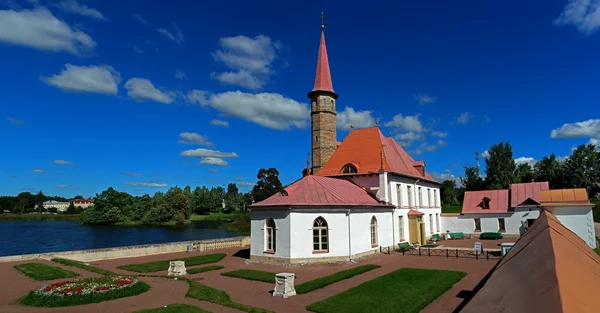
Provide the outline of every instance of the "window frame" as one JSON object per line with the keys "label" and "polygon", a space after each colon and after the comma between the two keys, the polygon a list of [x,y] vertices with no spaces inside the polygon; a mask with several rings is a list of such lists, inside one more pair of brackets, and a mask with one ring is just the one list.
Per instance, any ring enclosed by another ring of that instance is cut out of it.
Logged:
{"label": "window frame", "polygon": [[438,207],[437,194],[437,189],[435,189],[433,190],[434,202],[434,207]]}
{"label": "window frame", "polygon": [[433,214],[429,213],[431,214],[429,214],[430,234],[433,234],[434,233],[433,222]]}
{"label": "window frame", "polygon": [[343,174],[357,174],[358,172],[358,170],[356,166],[350,163],[346,164],[342,167],[341,172]]}
{"label": "window frame", "polygon": [[439,234],[440,230],[440,224],[439,213],[437,213],[435,214],[436,218],[436,230]]}
{"label": "window frame", "polygon": [[[474,218],[474,222],[475,226],[474,232],[481,232],[481,219],[479,218]],[[478,226],[479,223],[479,228]]]}
{"label": "window frame", "polygon": [[402,186],[399,182],[397,185],[397,199],[398,207],[402,207],[402,190],[401,186]]}
{"label": "window frame", "polygon": [[[313,239],[312,242],[312,254],[328,253],[330,247],[328,226],[328,222],[321,216],[319,216],[313,221],[312,230],[311,234]],[[315,245],[318,245],[318,249],[315,249]],[[326,245],[326,249],[322,249],[324,245]],[[323,222],[318,223],[319,219]],[[315,235],[315,231],[317,231],[317,235]],[[315,239],[319,239],[316,241],[315,243]]]}
{"label": "window frame", "polygon": [[428,198],[428,205],[431,209],[432,205],[432,203],[431,199],[432,201],[431,192],[431,188],[427,188]]}
{"label": "window frame", "polygon": [[370,223],[370,228],[371,246],[372,248],[377,247],[378,247],[378,227],[377,218],[374,216],[372,216]]}
{"label": "window frame", "polygon": [[420,185],[418,188],[419,203],[419,207],[421,208],[423,207],[423,203],[422,188]]}
{"label": "window frame", "polygon": [[[503,233],[507,232],[506,231],[506,223],[505,218],[498,218],[498,232]],[[501,226],[501,223],[503,227],[499,227]],[[499,222],[502,221],[502,223]]]}
{"label": "window frame", "polygon": [[265,224],[265,248],[264,252],[267,253],[275,253],[276,249],[276,224],[273,218],[270,217],[266,219]]}
{"label": "window frame", "polygon": [[407,186],[408,203],[408,207],[411,208],[413,208],[413,199],[412,190],[412,186],[408,185]]}
{"label": "window frame", "polygon": [[404,235],[404,217],[403,215],[399,215],[398,217],[399,229],[399,233],[400,241],[405,240]]}

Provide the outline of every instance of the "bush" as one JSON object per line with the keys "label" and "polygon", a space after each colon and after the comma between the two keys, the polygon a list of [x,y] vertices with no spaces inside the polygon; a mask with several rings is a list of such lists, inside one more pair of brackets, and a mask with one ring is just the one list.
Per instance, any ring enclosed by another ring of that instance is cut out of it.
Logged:
{"label": "bush", "polygon": [[54,207],[50,207],[52,208],[48,208],[48,212],[53,213],[57,213],[58,211],[58,209]]}

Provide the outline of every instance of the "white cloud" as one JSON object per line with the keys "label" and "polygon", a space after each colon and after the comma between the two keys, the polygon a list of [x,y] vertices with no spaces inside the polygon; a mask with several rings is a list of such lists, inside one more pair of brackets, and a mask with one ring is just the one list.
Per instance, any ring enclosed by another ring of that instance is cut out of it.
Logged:
{"label": "white cloud", "polygon": [[190,144],[205,145],[210,147],[213,146],[213,143],[209,141],[207,136],[199,135],[201,134],[187,132],[183,132],[178,135],[182,138],[178,141],[181,144]]}
{"label": "white cloud", "polygon": [[183,80],[187,77],[183,70],[179,69],[178,69],[175,74],[175,78],[181,80]]}
{"label": "white cloud", "polygon": [[144,174],[138,173],[131,173],[128,172],[124,173],[125,176],[138,177],[144,176]]}
{"label": "white cloud", "polygon": [[135,52],[139,54],[143,54],[144,52],[141,48],[137,46],[133,46],[134,53]]}
{"label": "white cloud", "polygon": [[147,25],[149,26],[150,24],[146,19],[139,14],[138,13],[134,13],[133,15],[134,19],[142,24]]}
{"label": "white cloud", "polygon": [[481,152],[481,157],[484,158],[488,158],[490,157],[489,150],[485,150],[482,154]]}
{"label": "white cloud", "polygon": [[212,73],[211,77],[218,80],[223,83],[236,85],[250,89],[260,89],[267,83],[269,79],[274,73],[271,67],[273,62],[277,57],[277,51],[281,49],[282,45],[279,41],[272,41],[270,37],[262,35],[251,38],[240,35],[233,37],[228,37],[220,38],[219,43],[219,49],[213,52],[212,55],[215,60],[222,63],[227,67],[235,71],[234,72]]}
{"label": "white cloud", "polygon": [[213,150],[201,148],[197,148],[199,149],[191,150],[187,150],[180,153],[181,156],[194,157],[204,157],[225,158],[239,158],[238,154],[234,152],[224,152]]}
{"label": "white cloud", "polygon": [[530,157],[520,157],[515,159],[514,160],[515,164],[518,165],[524,163],[528,164],[532,167],[535,165],[536,161],[534,158]]}
{"label": "white cloud", "polygon": [[474,117],[475,116],[467,112],[463,112],[456,118],[455,123],[458,124],[463,124],[463,125],[468,123],[470,119]]}
{"label": "white cloud", "polygon": [[120,73],[110,66],[105,65],[91,66],[77,66],[70,64],[66,64],[64,69],[61,70],[60,74],[56,74],[50,77],[40,77],[47,84],[68,92],[93,93],[98,93],[110,95],[116,95],[118,92],[118,85],[121,80]]}
{"label": "white cloud", "polygon": [[188,102],[211,106],[227,116],[240,118],[260,125],[268,128],[280,130],[288,129],[292,127],[302,128],[306,127],[309,115],[309,111],[308,106],[291,99],[286,98],[279,94],[267,93],[252,94],[239,91],[216,94],[212,94],[206,91],[198,90],[193,90],[188,93],[186,98]]}
{"label": "white cloud", "polygon": [[564,124],[559,128],[555,129],[551,131],[551,138],[574,138],[583,137],[600,138],[600,119],[591,119],[586,121],[568,124]]}
{"label": "white cloud", "polygon": [[69,161],[63,160],[55,160],[54,159],[53,164],[62,165],[73,165],[74,163]]}
{"label": "white cloud", "polygon": [[215,173],[219,171],[218,169],[217,169],[212,168],[208,169],[208,171]]}
{"label": "white cloud", "polygon": [[375,123],[375,121],[371,114],[371,111],[366,110],[364,111],[356,111],[350,107],[345,107],[344,111],[338,113],[336,119],[337,119],[336,124],[338,129],[345,130],[350,130],[352,125],[356,128],[364,128],[373,126]]}
{"label": "white cloud", "polygon": [[451,170],[450,169],[446,169],[445,168],[444,173],[451,173]]}
{"label": "white cloud", "polygon": [[133,99],[138,100],[136,101],[150,100],[163,103],[170,103],[174,101],[174,99],[172,96],[157,89],[155,87],[150,80],[142,78],[131,78],[125,83],[125,87],[128,91],[128,95]]}
{"label": "white cloud", "polygon": [[412,96],[421,104],[421,105],[435,102],[437,99],[438,98],[434,97],[424,94],[416,94]]}
{"label": "white cloud", "polygon": [[420,115],[408,116],[405,117],[401,114],[397,114],[399,115],[394,116],[393,120],[384,124],[387,127],[394,127],[401,131],[419,133],[423,132],[425,130],[422,125],[421,121],[419,119]]}
{"label": "white cloud", "polygon": [[409,132],[408,133],[404,133],[398,134],[393,138],[398,141],[400,145],[404,147],[408,147],[412,145],[415,141],[424,140],[425,136],[421,133]]}
{"label": "white cloud", "polygon": [[32,172],[37,173],[44,173],[44,170],[39,168],[37,169],[32,170]]}
{"label": "white cloud", "polygon": [[446,143],[445,141],[440,139],[440,140],[437,141],[437,145],[440,146],[445,146],[447,145],[447,141]]}
{"label": "white cloud", "polygon": [[447,132],[432,132],[431,135],[434,136],[441,138],[445,138],[449,135],[448,134]]}
{"label": "white cloud", "polygon": [[254,183],[250,182],[242,181],[238,181],[240,182],[236,182],[236,184],[243,187],[247,187],[254,186]]}
{"label": "white cloud", "polygon": [[185,41],[184,36],[182,32],[178,26],[174,23],[173,24],[174,28],[174,32],[172,32],[164,28],[158,28],[157,30],[158,32],[176,43],[181,45]]}
{"label": "white cloud", "polygon": [[17,118],[7,117],[7,121],[12,124],[18,126],[24,123],[24,121],[23,120],[15,119]]}
{"label": "white cloud", "polygon": [[569,0],[558,18],[553,21],[553,25],[573,25],[577,27],[580,32],[588,35],[596,31],[600,26],[600,1],[596,0]]}
{"label": "white cloud", "polygon": [[423,143],[415,150],[415,153],[416,155],[420,155],[426,151],[433,152],[437,150],[438,148],[438,146],[434,144],[429,144]]}
{"label": "white cloud", "polygon": [[36,7],[31,10],[23,10],[18,12],[13,10],[0,10],[0,42],[54,52],[65,51],[75,55],[80,55],[86,52],[92,51],[96,45],[93,39],[87,34],[75,28],[58,19],[45,7]]}
{"label": "white cloud", "polygon": [[210,124],[216,126],[228,127],[229,126],[229,122],[228,121],[224,121],[216,119],[214,119],[210,121]]}
{"label": "white cloud", "polygon": [[222,158],[214,157],[203,157],[199,163],[201,165],[209,165],[222,166],[226,166],[228,165],[227,161],[223,160]]}
{"label": "white cloud", "polygon": [[98,20],[106,20],[106,17],[100,12],[97,9],[88,7],[84,4],[81,4],[74,0],[65,0],[51,5],[54,6],[65,12],[79,15],[92,18]]}
{"label": "white cloud", "polygon": [[55,187],[58,189],[79,189],[79,187],[71,185],[59,185]]}
{"label": "white cloud", "polygon": [[438,181],[441,182],[448,180],[456,182],[458,184],[460,184],[460,179],[454,175],[449,173],[444,173],[440,174],[436,172],[429,172],[430,175]]}
{"label": "white cloud", "polygon": [[154,183],[136,182],[129,182],[131,183],[126,183],[127,186],[147,187],[166,187],[169,186],[165,183]]}

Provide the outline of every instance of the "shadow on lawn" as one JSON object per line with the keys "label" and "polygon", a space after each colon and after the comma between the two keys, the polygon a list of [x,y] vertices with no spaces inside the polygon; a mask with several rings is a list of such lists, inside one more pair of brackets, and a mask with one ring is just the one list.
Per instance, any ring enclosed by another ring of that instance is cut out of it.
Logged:
{"label": "shadow on lawn", "polygon": [[243,258],[244,259],[250,259],[250,249],[244,249],[240,250],[232,255],[235,257]]}

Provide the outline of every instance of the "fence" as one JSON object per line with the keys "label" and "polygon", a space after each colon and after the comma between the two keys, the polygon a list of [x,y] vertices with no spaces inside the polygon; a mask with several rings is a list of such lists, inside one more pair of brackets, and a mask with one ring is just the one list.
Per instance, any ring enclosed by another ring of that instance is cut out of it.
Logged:
{"label": "fence", "polygon": [[494,259],[496,260],[501,259],[501,254],[500,250],[484,251],[480,253],[474,250],[459,249],[441,248],[423,248],[419,247],[414,249],[407,249],[397,250],[403,255],[407,255],[422,256],[431,257],[433,256],[451,258],[473,258],[477,260],[482,259],[487,260]]}

